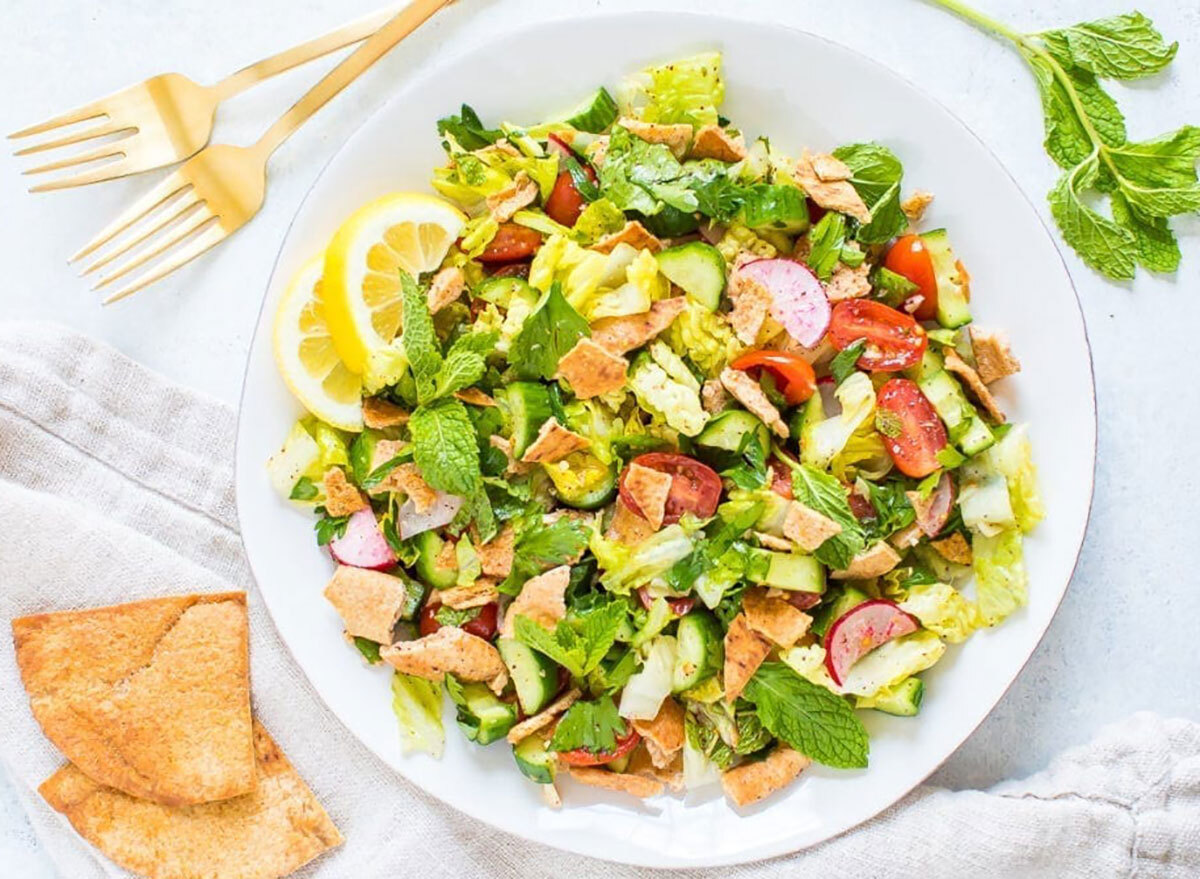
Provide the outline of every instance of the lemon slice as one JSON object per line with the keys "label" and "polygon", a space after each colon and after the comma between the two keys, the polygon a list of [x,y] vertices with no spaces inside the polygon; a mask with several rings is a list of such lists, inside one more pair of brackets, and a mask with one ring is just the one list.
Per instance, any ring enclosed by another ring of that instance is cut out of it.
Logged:
{"label": "lemon slice", "polygon": [[362,431],[361,378],[346,367],[339,356],[326,322],[322,279],[323,263],[321,258],[314,258],[298,271],[291,281],[278,307],[273,330],[274,353],[280,373],[290,390],[313,415],[334,427],[351,431]]}
{"label": "lemon slice", "polygon": [[461,211],[442,199],[420,193],[395,193],[380,198],[358,209],[341,225],[326,251],[324,269],[326,319],[340,358],[353,373],[365,373],[371,353],[386,348],[400,330],[402,319],[400,269],[415,277],[438,268],[468,219]]}

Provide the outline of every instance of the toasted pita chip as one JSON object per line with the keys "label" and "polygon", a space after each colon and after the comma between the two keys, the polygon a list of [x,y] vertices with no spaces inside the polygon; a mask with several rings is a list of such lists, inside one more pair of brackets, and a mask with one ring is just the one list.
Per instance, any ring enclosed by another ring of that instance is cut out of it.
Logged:
{"label": "toasted pita chip", "polygon": [[693,135],[693,126],[687,123],[669,124],[649,123],[623,116],[615,123],[646,142],[666,145],[677,159],[683,159],[686,154]]}
{"label": "toasted pita chip", "polygon": [[973,555],[971,546],[961,533],[955,532],[946,537],[938,540],[931,541],[930,545],[945,559],[955,564],[970,565],[973,561]]}
{"label": "toasted pita chip", "polygon": [[431,281],[427,296],[427,302],[430,312],[435,314],[442,309],[459,298],[465,288],[465,275],[461,268],[454,266],[450,266],[439,271]]}
{"label": "toasted pita chip", "polygon": [[552,628],[566,615],[565,593],[570,581],[570,565],[562,565],[526,581],[508,608],[501,629],[501,636],[513,637],[517,615],[526,616],[544,627]]}
{"label": "toasted pita chip", "polygon": [[[402,452],[409,447],[408,443],[399,440],[379,439],[371,452],[370,469],[371,473],[396,458]],[[392,491],[404,491],[401,482],[402,476],[398,475],[399,467],[390,472],[367,493],[377,495]]]}
{"label": "toasted pita chip", "polygon": [[729,703],[734,702],[771,650],[771,643],[750,627],[745,612],[738,614],[732,621],[724,639],[724,684],[725,700]]}
{"label": "toasted pita chip", "polygon": [[676,700],[668,696],[663,700],[658,713],[653,720],[633,720],[632,724],[641,736],[654,766],[661,768],[667,768],[681,752],[685,741],[684,710]]}
{"label": "toasted pita chip", "polygon": [[66,765],[40,785],[39,792],[50,806],[65,815],[79,834],[117,864],[134,873],[155,879],[274,879],[290,874],[344,840],[314,795],[258,721],[253,722],[252,751],[256,784],[251,792],[224,801],[181,807],[167,806],[134,797],[90,779],[73,764]]}
{"label": "toasted pita chip", "polygon": [[908,549],[915,546],[919,543],[923,536],[922,530],[916,522],[895,533],[889,538],[889,542],[896,548],[900,550]]}
{"label": "toasted pita chip", "polygon": [[415,463],[408,462],[400,465],[388,475],[387,483],[396,485],[413,503],[416,513],[423,513],[430,509],[438,500],[438,494],[422,477]]}
{"label": "toasted pita chip", "polygon": [[584,784],[624,793],[641,798],[647,798],[659,795],[663,792],[663,784],[651,778],[625,773],[616,773],[600,767],[570,767],[570,777]]}
{"label": "toasted pita chip", "polygon": [[952,349],[947,349],[944,360],[945,369],[950,372],[959,376],[967,388],[995,423],[1002,423],[1006,422],[1006,417],[995,398],[976,370],[968,364]]}
{"label": "toasted pita chip", "polygon": [[493,219],[500,223],[507,222],[520,210],[533,203],[539,195],[539,185],[530,178],[526,172],[519,171],[510,186],[492,195],[486,197],[486,204]]}
{"label": "toasted pita chip", "polygon": [[784,535],[794,542],[806,552],[814,552],[828,539],[842,532],[842,526],[837,522],[797,501],[791,501],[788,505],[786,514],[782,527]]}
{"label": "toasted pita chip", "polygon": [[463,402],[472,405],[482,407],[493,407],[497,406],[496,401],[489,395],[483,391],[477,388],[468,388],[454,392],[454,397]]}
{"label": "toasted pita chip", "polygon": [[483,606],[498,600],[499,596],[496,579],[489,577],[480,577],[470,584],[439,590],[437,596],[441,604],[453,609],[462,610]]}
{"label": "toasted pita chip", "polygon": [[482,571],[484,575],[501,579],[507,577],[511,570],[514,559],[515,533],[512,523],[506,523],[493,539],[479,546],[477,550]]}
{"label": "toasted pita chip", "polygon": [[638,250],[649,250],[656,253],[662,250],[664,246],[660,240],[646,229],[640,222],[635,220],[627,222],[624,228],[603,238],[591,247],[592,250],[605,254],[610,253],[620,244],[628,244]]}
{"label": "toasted pita chip", "polygon": [[628,546],[636,546],[653,534],[655,529],[646,518],[630,509],[623,501],[618,498],[606,535],[608,539],[616,540]]}
{"label": "toasted pita chip", "polygon": [[485,681],[494,691],[499,692],[507,681],[507,672],[499,653],[492,643],[454,626],[443,626],[435,632],[412,641],[404,641],[381,647],[380,657],[401,672],[440,682],[448,672],[465,681]]}
{"label": "toasted pita chip", "polygon": [[790,552],[794,551],[796,546],[794,542],[765,532],[753,531],[753,535],[758,541],[763,548],[786,552]]}
{"label": "toasted pita chip", "polygon": [[537,465],[523,463],[514,458],[512,441],[499,435],[492,435],[488,439],[490,445],[503,453],[507,459],[506,473],[510,475],[526,475]]}
{"label": "toasted pita chip", "polygon": [[769,597],[766,589],[754,588],[746,592],[743,599],[743,610],[749,627],[783,648],[790,648],[807,633],[812,622],[812,618],[783,599]]}
{"label": "toasted pita chip", "polygon": [[529,717],[512,727],[507,734],[507,740],[512,744],[516,744],[530,735],[537,732],[552,723],[557,717],[565,712],[581,695],[581,691],[573,687],[539,713]]}
{"label": "toasted pita chip", "polygon": [[676,753],[673,758],[661,767],[655,764],[648,747],[643,744],[638,746],[631,752],[629,761],[625,770],[625,774],[647,777],[661,782],[673,791],[681,791],[684,787],[682,750]]}
{"label": "toasted pita chip", "polygon": [[727,771],[722,776],[722,785],[727,797],[737,806],[745,806],[760,800],[792,783],[811,763],[809,758],[783,745],[779,745],[763,760],[745,763]]}
{"label": "toasted pita chip", "polygon": [[85,610],[33,615],[12,620],[18,666],[34,714],[46,735],[73,764],[99,783],[144,799],[172,806],[209,802],[245,794],[255,783],[249,692],[248,625],[244,592],[164,598]]}
{"label": "toasted pita chip", "polygon": [[733,306],[728,315],[728,321],[739,341],[747,345],[755,344],[769,316],[773,298],[769,290],[755,280],[739,272],[735,271],[732,275],[728,289]]}
{"label": "toasted pita chip", "polygon": [[523,463],[552,463],[560,460],[574,452],[586,448],[590,443],[588,439],[562,426],[555,417],[551,417],[542,425],[536,438],[526,449],[521,459]]}
{"label": "toasted pita chip", "polygon": [[589,337],[582,337],[560,360],[558,366],[559,375],[567,380],[577,398],[585,399],[613,392],[623,387],[627,378],[628,360],[611,352]]}
{"label": "toasted pita chip", "polygon": [[933,193],[918,189],[901,201],[900,206],[902,211],[910,223],[915,224],[919,222],[928,206],[934,199]]}
{"label": "toasted pita chip", "polygon": [[1012,355],[1010,346],[1003,334],[986,332],[971,325],[968,330],[979,376],[985,385],[1021,371],[1020,361]]}
{"label": "toasted pita chip", "polygon": [[639,314],[617,317],[604,318],[596,321],[591,325],[591,341],[615,355],[620,355],[646,344],[668,328],[678,315],[686,309],[687,297],[679,296],[654,302],[649,311]]}
{"label": "toasted pita chip", "polygon": [[364,425],[371,428],[380,429],[406,424],[410,416],[408,412],[399,406],[387,400],[377,397],[366,397],[362,403]]}
{"label": "toasted pita chip", "polygon": [[323,486],[326,498],[324,505],[326,510],[330,516],[347,516],[367,506],[367,502],[361,492],[349,482],[343,470],[338,467],[333,467],[325,472],[323,479]]}
{"label": "toasted pita chip", "polygon": [[823,154],[812,154],[805,149],[795,166],[795,177],[809,197],[821,207],[850,215],[862,223],[870,222],[870,211],[849,180],[850,172],[846,166],[834,157]]}
{"label": "toasted pita chip", "polygon": [[846,569],[831,571],[830,576],[835,579],[867,579],[883,575],[894,568],[900,562],[901,557],[890,544],[884,541],[879,541],[855,555]]}
{"label": "toasted pita chip", "polygon": [[405,582],[398,577],[376,571],[340,565],[324,590],[324,595],[341,617],[348,633],[353,636],[363,637],[381,644],[391,644],[392,633],[405,604],[407,593]]}
{"label": "toasted pita chip", "polygon": [[783,421],[779,411],[769,400],[759,384],[746,372],[727,367],[720,373],[720,381],[727,391],[750,412],[761,420],[779,437],[785,439],[789,436],[788,427]]}
{"label": "toasted pita chip", "polygon": [[671,474],[649,468],[634,461],[629,464],[622,485],[645,519],[650,523],[654,530],[661,528],[665,515],[666,502],[674,480]]}
{"label": "toasted pita chip", "polygon": [[828,299],[832,302],[862,297],[868,295],[871,291],[871,285],[868,277],[871,267],[865,262],[854,268],[839,263],[826,284],[826,292]]}
{"label": "toasted pita chip", "polygon": [[747,153],[744,135],[740,133],[733,135],[719,125],[709,124],[698,129],[690,149],[690,157],[698,159],[710,158],[725,162],[738,162],[745,158]]}
{"label": "toasted pita chip", "polygon": [[704,410],[712,415],[718,414],[727,407],[728,396],[723,386],[718,379],[708,379],[703,384],[701,390],[701,400]]}

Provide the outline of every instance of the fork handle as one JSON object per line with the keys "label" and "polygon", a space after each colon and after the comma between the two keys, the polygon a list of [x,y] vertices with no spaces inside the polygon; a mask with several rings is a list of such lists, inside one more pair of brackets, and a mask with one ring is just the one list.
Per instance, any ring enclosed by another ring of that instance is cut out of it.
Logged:
{"label": "fork handle", "polygon": [[393,6],[375,12],[348,23],[333,31],[242,68],[219,82],[212,87],[220,100],[225,100],[267,79],[369,37],[396,15],[397,9]]}
{"label": "fork handle", "polygon": [[331,99],[437,11],[455,0],[414,0],[386,23],[307,92],[278,120],[266,132],[252,148],[268,157],[276,148]]}

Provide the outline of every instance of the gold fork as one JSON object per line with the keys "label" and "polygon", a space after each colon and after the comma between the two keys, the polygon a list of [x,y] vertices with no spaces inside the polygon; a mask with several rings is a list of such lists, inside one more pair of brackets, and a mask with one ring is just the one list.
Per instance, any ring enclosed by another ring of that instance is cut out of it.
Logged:
{"label": "gold fork", "polygon": [[368,37],[397,13],[394,7],[364,17],[333,31],[244,68],[212,86],[203,86],[182,75],[173,73],[156,76],[63,114],[8,135],[9,139],[20,139],[94,121],[93,126],[19,149],[13,155],[24,156],[104,138],[112,138],[93,148],[22,172],[28,176],[105,161],[103,165],[32,187],[30,192],[42,192],[110,180],[168,165],[190,157],[209,142],[217,105],[255,84]]}
{"label": "gold fork", "polygon": [[125,232],[122,239],[111,245],[112,249],[82,272],[86,275],[127,256],[128,260],[102,277],[92,289],[102,288],[152,260],[161,259],[140,276],[104,300],[105,305],[129,295],[177,270],[238,230],[258,212],[264,200],[267,161],[277,147],[334,96],[439,9],[455,0],[414,0],[308,91],[252,146],[213,145],[203,149],[115,219],[68,261],[83,259]]}

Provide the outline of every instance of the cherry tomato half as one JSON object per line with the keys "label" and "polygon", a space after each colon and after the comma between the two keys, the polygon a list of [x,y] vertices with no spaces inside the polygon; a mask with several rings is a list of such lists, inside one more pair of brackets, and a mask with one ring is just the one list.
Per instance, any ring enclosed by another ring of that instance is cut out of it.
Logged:
{"label": "cherry tomato half", "polygon": [[910,234],[901,237],[891,246],[884,260],[884,267],[904,277],[919,288],[912,297],[921,297],[919,303],[910,313],[918,320],[932,320],[936,317],[938,301],[938,288],[936,275],[931,257],[922,238],[918,235]]}
{"label": "cherry tomato half", "polygon": [[489,277],[514,277],[527,279],[530,271],[530,262],[526,261],[519,261],[511,263],[502,264],[490,272]]}
{"label": "cherry tomato half", "polygon": [[810,398],[816,389],[816,377],[813,368],[809,362],[797,354],[783,351],[765,350],[754,350],[743,354],[734,360],[731,365],[734,369],[750,372],[767,371],[774,377],[778,389],[790,405],[798,405]]}
{"label": "cherry tomato half", "polygon": [[512,222],[502,224],[495,235],[478,258],[482,263],[507,263],[531,257],[543,243],[541,234],[530,228]]}
{"label": "cherry tomato half", "polygon": [[[665,506],[664,524],[675,524],[685,511],[703,519],[711,517],[716,511],[722,488],[720,477],[711,468],[688,456],[673,453],[653,452],[637,456],[630,462],[662,472],[671,474],[673,478]],[[640,509],[625,485],[628,467],[621,474],[619,489],[621,499],[632,510],[641,514]]]}
{"label": "cherry tomato half", "polygon": [[[495,601],[479,608],[478,614],[471,620],[462,625],[462,629],[468,633],[489,641],[495,636],[498,626],[498,605]],[[443,626],[436,618],[436,613],[440,607],[440,603],[427,601],[420,612],[418,627],[419,633],[422,637],[434,633]]]}
{"label": "cherry tomato half", "polygon": [[947,445],[947,435],[943,424],[933,407],[913,381],[901,378],[892,378],[879,389],[877,396],[877,419],[884,444],[898,469],[907,476],[921,479],[941,467],[936,455]]}
{"label": "cherry tomato half", "polygon": [[[686,596],[675,598],[666,598],[668,605],[671,611],[675,616],[682,617],[691,611],[695,605],[695,598]],[[648,587],[642,586],[637,591],[638,597],[644,608],[649,611],[655,600],[649,593]]]}
{"label": "cherry tomato half", "polygon": [[914,318],[879,302],[865,299],[852,299],[839,302],[833,309],[829,333],[830,340],[836,349],[843,350],[859,339],[865,339],[866,346],[857,363],[860,368],[873,371],[894,372],[908,368],[920,362],[928,344],[926,333]]}
{"label": "cherry tomato half", "polygon": [[562,762],[574,766],[591,766],[600,765],[611,762],[630,752],[640,742],[640,735],[633,729],[632,724],[627,724],[627,731],[625,735],[616,739],[616,748],[610,752],[595,752],[582,748],[561,752],[557,755]]}

